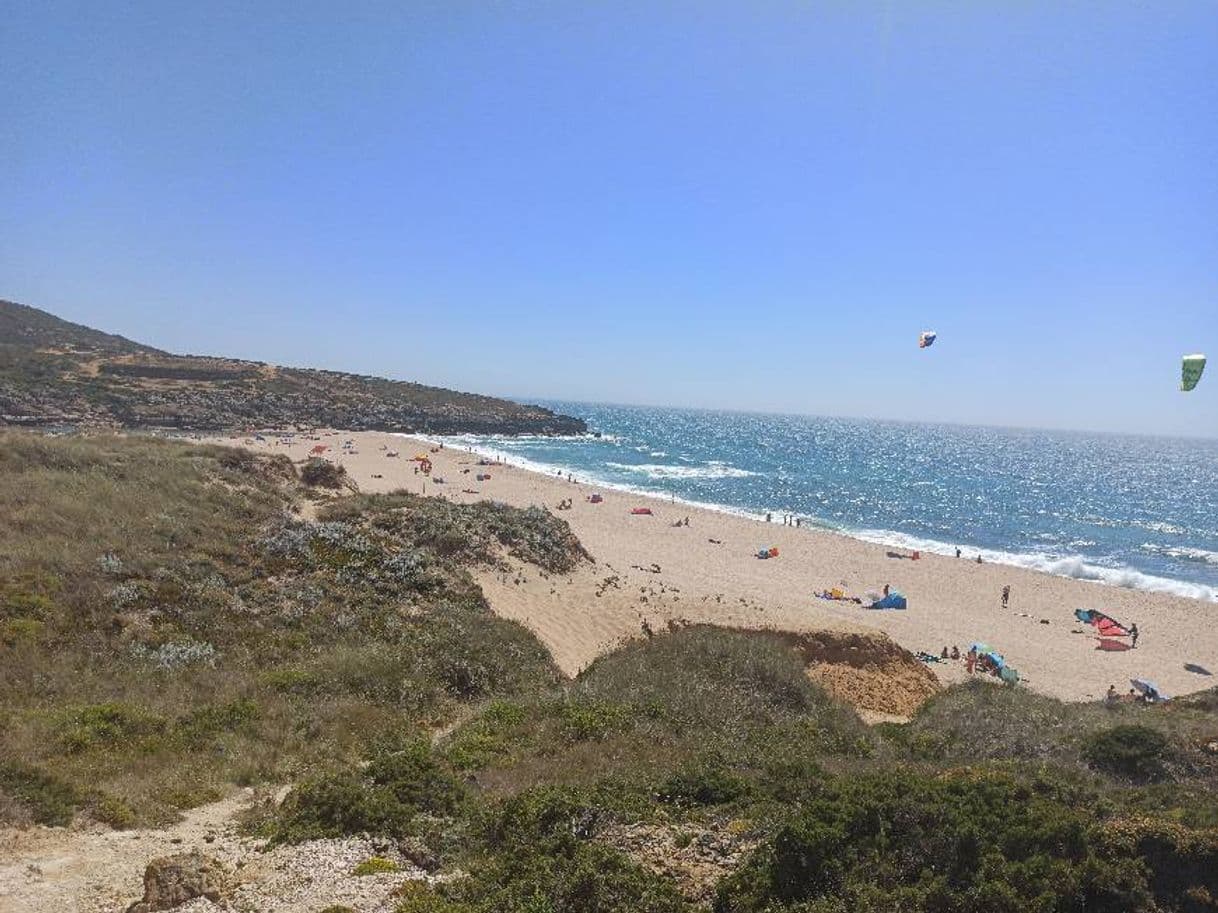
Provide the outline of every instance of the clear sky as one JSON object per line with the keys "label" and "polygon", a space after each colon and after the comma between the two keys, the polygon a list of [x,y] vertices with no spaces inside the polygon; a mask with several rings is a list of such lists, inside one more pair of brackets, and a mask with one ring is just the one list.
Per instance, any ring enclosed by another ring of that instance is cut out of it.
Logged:
{"label": "clear sky", "polygon": [[[1218,1],[827,2],[569,2],[126,2],[7,2],[0,33],[0,295],[166,348],[382,374],[507,395],[939,420],[1218,435]],[[1213,356],[1208,376],[1191,396],[1177,392],[1180,355],[1195,350]],[[933,350],[915,348],[921,329],[940,332]]]}

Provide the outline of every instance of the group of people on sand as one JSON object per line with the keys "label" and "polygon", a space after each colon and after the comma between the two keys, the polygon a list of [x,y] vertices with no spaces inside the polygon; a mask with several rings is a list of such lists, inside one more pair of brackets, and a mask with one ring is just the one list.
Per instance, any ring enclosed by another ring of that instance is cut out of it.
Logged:
{"label": "group of people on sand", "polygon": [[556,509],[560,511],[569,510],[573,508],[573,500],[569,498],[565,498],[558,503]]}
{"label": "group of people on sand", "polygon": [[1131,687],[1126,694],[1120,695],[1114,685],[1110,684],[1104,699],[1104,703],[1108,705],[1114,705],[1124,703],[1154,703],[1152,695],[1148,692],[1144,693],[1140,693],[1135,689]]}

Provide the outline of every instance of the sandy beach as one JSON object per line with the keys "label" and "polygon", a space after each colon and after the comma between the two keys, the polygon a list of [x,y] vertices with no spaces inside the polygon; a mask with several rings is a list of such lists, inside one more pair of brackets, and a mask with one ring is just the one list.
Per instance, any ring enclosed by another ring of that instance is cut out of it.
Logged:
{"label": "sandy beach", "polygon": [[[1152,679],[1170,696],[1212,687],[1216,679],[1184,669],[1187,663],[1218,671],[1218,630],[1209,622],[1218,608],[1213,603],[1053,576],[1021,568],[923,553],[920,560],[890,556],[891,548],[808,527],[797,528],[615,490],[505,465],[478,467],[479,456],[450,447],[436,452],[424,441],[382,433],[319,432],[284,443],[276,436],[214,438],[218,442],[304,459],[319,444],[329,447],[324,456],[342,465],[363,492],[409,491],[459,502],[493,499],[517,506],[540,505],[552,510],[569,498],[572,508],[560,511],[596,562],[564,578],[544,578],[531,567],[508,572],[485,572],[480,581],[495,613],[526,623],[548,645],[561,669],[572,676],[620,639],[640,636],[644,620],[656,631],[678,620],[802,632],[821,630],[881,631],[909,650],[933,652],[982,640],[1004,654],[1030,689],[1070,701],[1100,700],[1111,683],[1123,694],[1134,676]],[[1141,629],[1137,649],[1103,650],[1093,629],[1074,620],[1076,608],[1097,608]],[[853,603],[818,599],[813,594],[836,586],[860,598],[887,585],[906,594],[909,606],[906,611],[874,611]],[[945,683],[967,678],[962,663],[935,663],[930,666]],[[416,473],[412,455],[427,451],[434,467],[431,478]],[[780,550],[776,559],[759,560],[755,554],[762,547]],[[1002,587],[1011,587],[1010,606],[1002,608]],[[650,507],[651,516],[631,515],[633,507]],[[594,492],[604,497],[601,503],[588,502]]]}

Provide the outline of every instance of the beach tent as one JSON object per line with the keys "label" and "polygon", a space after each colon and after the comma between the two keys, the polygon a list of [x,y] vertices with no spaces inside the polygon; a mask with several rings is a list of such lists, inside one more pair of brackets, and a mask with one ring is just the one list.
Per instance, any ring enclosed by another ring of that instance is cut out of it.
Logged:
{"label": "beach tent", "polygon": [[987,657],[1000,672],[1006,665],[1004,657],[993,648],[987,644],[981,643],[973,643],[970,647],[970,651],[975,651],[978,657]]}
{"label": "beach tent", "polygon": [[889,594],[874,602],[868,607],[872,609],[888,609],[903,610],[907,609],[907,601],[905,596],[897,590],[890,590]]}
{"label": "beach tent", "polygon": [[1104,613],[1095,610],[1083,609],[1077,609],[1074,616],[1081,622],[1095,627],[1100,636],[1105,638],[1130,636],[1130,631],[1123,625]]}

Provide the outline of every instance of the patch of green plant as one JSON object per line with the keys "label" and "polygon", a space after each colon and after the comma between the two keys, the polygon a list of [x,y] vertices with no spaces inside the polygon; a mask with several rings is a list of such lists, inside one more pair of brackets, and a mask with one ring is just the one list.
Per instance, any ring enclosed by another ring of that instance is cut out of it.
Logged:
{"label": "patch of green plant", "polygon": [[395,836],[404,836],[417,813],[444,815],[454,813],[464,796],[464,788],[425,740],[390,735],[375,746],[366,764],[359,767],[348,767],[312,778],[297,786],[285,799],[268,829],[272,843],[295,843],[313,839],[344,836],[363,832]]}
{"label": "patch of green plant", "polygon": [[495,700],[478,717],[458,729],[445,748],[445,754],[454,769],[461,771],[474,771],[483,769],[493,763],[508,765],[516,752],[530,742],[530,735],[525,724],[529,718],[529,711],[519,703]]}
{"label": "patch of green plant", "polygon": [[196,748],[201,746],[218,735],[236,730],[249,724],[258,718],[259,712],[258,704],[253,699],[239,699],[220,705],[207,705],[194,709],[175,723],[175,735],[189,747]]}
{"label": "patch of green plant", "polygon": [[684,764],[660,786],[659,795],[662,801],[678,805],[707,806],[727,804],[745,796],[752,791],[753,785],[749,780],[732,770],[721,755],[714,754],[698,757]]}
{"label": "patch of green plant", "polygon": [[373,856],[362,861],[353,868],[352,874],[356,876],[367,876],[380,874],[397,873],[401,867],[393,860],[379,856]]}
{"label": "patch of green plant", "polygon": [[822,909],[910,909],[952,913],[977,910],[1150,910],[1153,901],[1143,870],[1134,858],[1115,856],[1099,846],[1093,821],[1086,813],[1043,798],[1026,785],[1003,775],[965,772],[943,777],[930,777],[909,772],[889,771],[837,781],[786,821],[740,869],[720,884],[714,908],[721,913]]}
{"label": "patch of green plant", "polygon": [[115,829],[125,829],[133,827],[137,821],[137,816],[128,804],[118,797],[107,794],[102,794],[93,798],[89,805],[89,813],[97,820]]}
{"label": "patch of green plant", "polygon": [[1091,733],[1084,741],[1082,755],[1091,765],[1108,773],[1138,782],[1147,782],[1161,779],[1166,776],[1165,762],[1170,753],[1168,740],[1160,731],[1139,725],[1120,725]]}
{"label": "patch of green plant", "polygon": [[34,618],[17,617],[6,619],[0,623],[0,642],[7,646],[12,647],[22,644],[34,644],[45,638],[46,626],[44,622]]}
{"label": "patch of green plant", "polygon": [[56,722],[59,746],[67,753],[80,753],[91,749],[118,746],[128,749],[151,751],[160,746],[159,739],[169,728],[169,722],[164,718],[134,705],[117,701],[81,707],[63,712]]}
{"label": "patch of green plant", "polygon": [[269,669],[259,675],[259,682],[264,686],[280,692],[301,695],[310,695],[322,689],[323,683],[321,676],[315,671],[292,664]]}
{"label": "patch of green plant", "polygon": [[599,804],[586,795],[569,789],[537,789],[500,802],[483,817],[478,834],[487,854],[472,868],[470,877],[440,888],[441,895],[462,910],[549,910],[555,913],[583,913],[590,910],[611,913],[673,913],[689,909],[672,883],[640,866],[621,853],[593,839],[597,830]]}
{"label": "patch of green plant", "polygon": [[0,794],[9,796],[23,807],[35,823],[53,826],[65,826],[70,822],[76,810],[83,802],[75,787],[34,766],[15,761],[0,761]]}
{"label": "patch of green plant", "polygon": [[631,723],[631,707],[611,701],[587,698],[564,701],[559,705],[558,712],[562,735],[571,742],[602,741],[612,733],[628,729]]}

